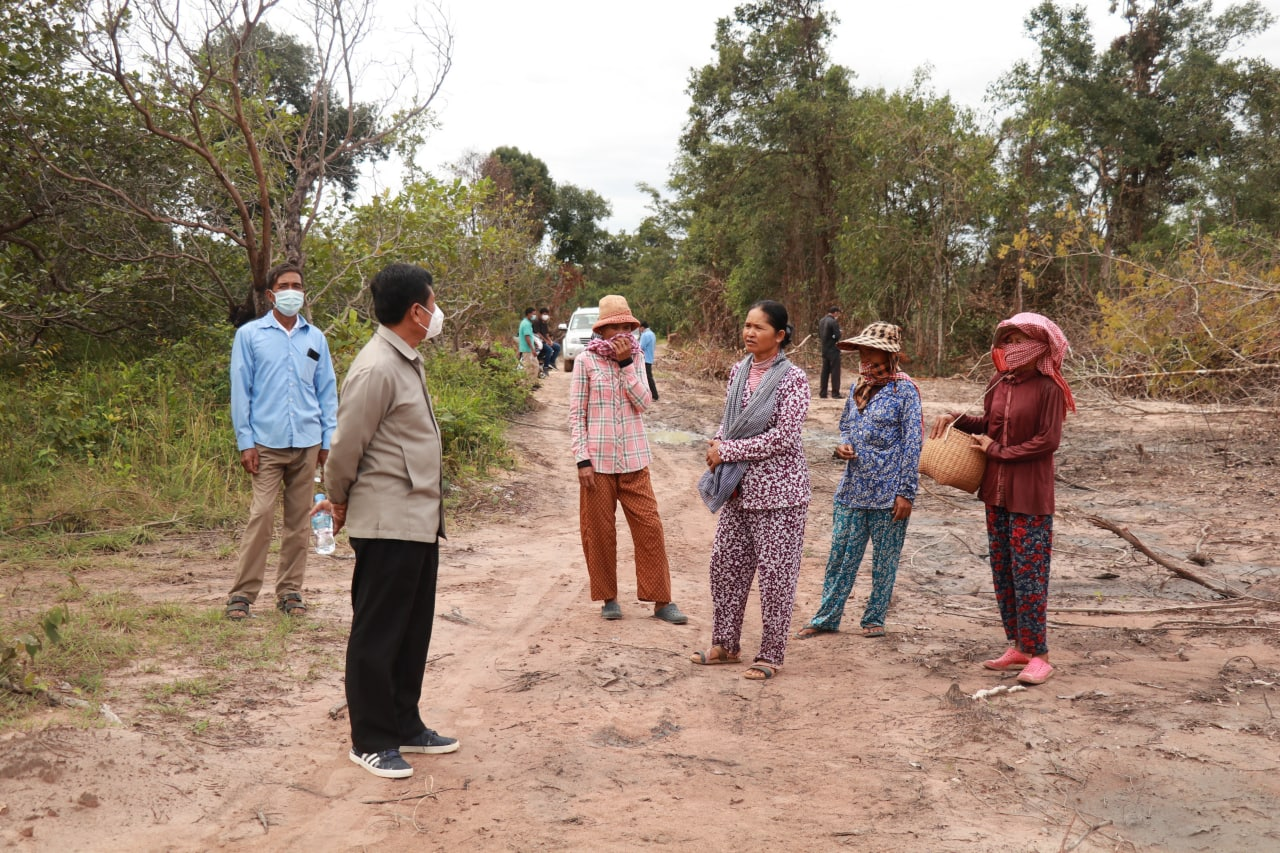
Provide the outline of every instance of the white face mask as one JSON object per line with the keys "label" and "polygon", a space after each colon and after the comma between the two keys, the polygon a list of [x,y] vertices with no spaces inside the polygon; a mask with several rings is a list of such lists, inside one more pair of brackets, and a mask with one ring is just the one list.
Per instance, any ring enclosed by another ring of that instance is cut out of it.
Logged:
{"label": "white face mask", "polygon": [[274,292],[274,306],[283,316],[290,317],[297,315],[303,306],[305,299],[304,293],[300,290],[288,289]]}
{"label": "white face mask", "polygon": [[547,314],[542,314],[541,316],[541,320],[545,322],[549,320],[549,315]]}
{"label": "white face mask", "polygon": [[[431,318],[428,325],[424,326],[420,323],[417,324],[426,331],[426,339],[429,340],[439,335],[443,329],[444,316],[438,304],[434,308]],[[419,305],[425,311],[427,307]]]}

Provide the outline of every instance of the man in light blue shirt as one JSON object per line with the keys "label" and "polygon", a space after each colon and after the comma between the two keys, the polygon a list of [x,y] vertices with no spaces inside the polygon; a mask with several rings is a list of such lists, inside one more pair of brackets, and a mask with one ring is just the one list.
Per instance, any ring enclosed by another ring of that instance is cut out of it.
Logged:
{"label": "man in light blue shirt", "polygon": [[337,394],[336,378],[325,335],[299,314],[306,298],[299,266],[285,262],[268,272],[270,312],[241,326],[236,332],[231,361],[231,414],[242,466],[251,476],[253,493],[249,517],[241,543],[238,569],[226,609],[227,618],[244,620],[262,587],[277,503],[282,485],[284,493],[283,529],[276,583],[277,608],[289,615],[306,615],[306,606],[301,595],[307,555],[312,487],[317,465],[323,467],[336,426]]}
{"label": "man in light blue shirt", "polygon": [[650,392],[653,401],[658,401],[659,397],[656,387],[653,371],[655,358],[656,336],[647,322],[641,321],[641,332],[639,339],[639,344],[643,353]]}

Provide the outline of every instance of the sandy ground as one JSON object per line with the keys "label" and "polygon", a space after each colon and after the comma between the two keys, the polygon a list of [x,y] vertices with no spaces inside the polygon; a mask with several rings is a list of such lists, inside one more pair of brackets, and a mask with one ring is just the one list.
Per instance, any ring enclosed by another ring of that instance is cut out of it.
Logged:
{"label": "sandy ground", "polygon": [[[1117,402],[1084,391],[1061,450],[1050,638],[1058,675],[1044,686],[974,701],[976,690],[1017,683],[978,664],[1004,649],[991,592],[980,506],[973,497],[934,485],[920,495],[909,531],[885,640],[864,639],[855,629],[870,577],[859,578],[842,633],[791,644],[782,674],[766,683],[744,680],[741,666],[695,667],[686,658],[709,640],[711,611],[706,575],[714,524],[692,487],[702,467],[701,442],[718,420],[722,388],[681,379],[660,364],[661,399],[649,417],[656,452],[652,472],[664,518],[677,600],[691,617],[686,627],[661,624],[634,597],[630,541],[621,522],[623,621],[605,623],[589,598],[577,530],[575,473],[567,448],[567,374],[551,375],[511,433],[521,464],[456,515],[442,558],[438,611],[422,706],[428,724],[463,741],[452,756],[409,756],[417,774],[407,781],[379,780],[347,761],[347,719],[329,712],[340,700],[351,556],[344,542],[334,558],[313,558],[306,589],[315,620],[331,629],[298,636],[296,654],[281,671],[248,674],[206,706],[178,718],[159,714],[143,698],[141,683],[179,674],[173,662],[117,674],[105,692],[124,725],[82,730],[52,709],[33,731],[0,734],[0,846],[37,850],[563,850],[897,850],[919,851],[1280,850],[1278,609],[1265,601],[1229,602],[1160,568],[1084,518],[1094,513],[1124,525],[1168,559],[1262,598],[1279,599],[1274,435],[1257,414]],[[87,568],[76,579],[94,590],[127,587],[147,598],[220,606],[234,560],[186,543],[163,543],[138,553],[137,572]],[[816,608],[829,541],[831,496],[841,469],[829,459],[840,402],[814,399],[807,442],[815,487],[794,627]],[[929,416],[977,399],[981,387],[957,380],[922,381]],[[743,640],[748,655],[759,639],[759,615],[753,597]],[[10,583],[15,603],[41,580],[25,574]],[[244,630],[267,632],[276,616],[264,614]],[[1203,568],[1185,559],[1193,551],[1212,561]]]}

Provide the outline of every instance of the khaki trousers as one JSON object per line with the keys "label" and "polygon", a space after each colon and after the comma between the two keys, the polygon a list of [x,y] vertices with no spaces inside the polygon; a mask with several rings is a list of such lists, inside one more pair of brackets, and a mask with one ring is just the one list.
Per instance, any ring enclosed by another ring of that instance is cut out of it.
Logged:
{"label": "khaki trousers", "polygon": [[582,544],[589,575],[592,601],[605,601],[617,598],[617,548],[616,505],[621,503],[634,542],[638,600],[662,603],[671,602],[671,581],[663,531],[648,469],[618,474],[594,473],[592,489],[580,485],[580,523]]}
{"label": "khaki trousers", "polygon": [[275,590],[277,599],[290,592],[301,593],[310,538],[309,512],[313,502],[313,490],[319,447],[274,449],[258,445],[259,471],[252,478],[252,498],[249,516],[241,541],[238,571],[229,596],[241,595],[254,603],[263,585],[268,552],[273,532],[275,511],[282,485],[284,494],[281,544]]}

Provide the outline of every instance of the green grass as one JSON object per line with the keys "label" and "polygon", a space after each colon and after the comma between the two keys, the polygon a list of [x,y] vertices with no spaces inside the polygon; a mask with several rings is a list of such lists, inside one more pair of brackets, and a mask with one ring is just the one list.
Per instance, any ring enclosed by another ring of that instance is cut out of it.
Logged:
{"label": "green grass", "polygon": [[[250,672],[277,672],[294,656],[303,655],[308,662],[307,679],[341,666],[340,656],[327,650],[325,641],[337,645],[342,639],[334,629],[315,620],[293,619],[274,613],[242,625],[225,620],[221,606],[212,609],[179,603],[147,603],[128,591],[78,592],[68,606],[71,617],[61,629],[61,642],[45,646],[33,661],[23,661],[25,671],[34,672],[41,685],[68,684],[79,697],[93,701],[109,701],[116,692],[127,688],[124,672],[132,668],[136,675],[157,675],[176,670],[183,674],[170,681],[148,684],[142,694],[151,710],[164,716],[178,716],[203,707],[224,691],[235,687],[237,677]],[[38,698],[0,691],[0,728],[13,725],[42,706]],[[38,631],[38,616],[18,623],[0,617],[0,637],[15,637]]]}
{"label": "green grass", "polygon": [[[132,555],[172,534],[229,529],[243,522],[250,498],[250,481],[239,466],[229,415],[229,360],[233,329],[219,326],[198,329],[144,357],[116,361],[101,352],[79,361],[49,357],[0,372],[6,398],[0,409],[0,641],[39,631],[40,618],[54,607],[65,606],[70,614],[59,643],[41,648],[33,662],[21,656],[9,666],[45,685],[68,684],[84,698],[99,702],[120,694],[129,676],[146,676],[147,706],[165,715],[190,713],[214,695],[235,689],[235,674],[282,671],[297,661],[292,678],[317,679],[342,667],[335,629],[313,619],[293,620],[271,612],[244,625],[228,622],[219,607],[145,601],[130,590],[132,572],[146,579],[149,566]],[[470,354],[429,346],[425,358],[427,379],[442,429],[446,480],[455,501],[458,485],[482,480],[491,469],[512,464],[505,440],[506,420],[526,406],[529,392],[506,351],[483,363]],[[339,377],[374,328],[353,315],[327,325]],[[214,543],[179,544],[169,550],[177,559],[230,560],[237,546],[229,537],[203,537]],[[37,698],[0,690],[0,729],[19,724],[44,707]],[[94,575],[107,568],[124,588],[105,590],[90,587]],[[167,672],[182,673],[168,686],[149,683]]]}

